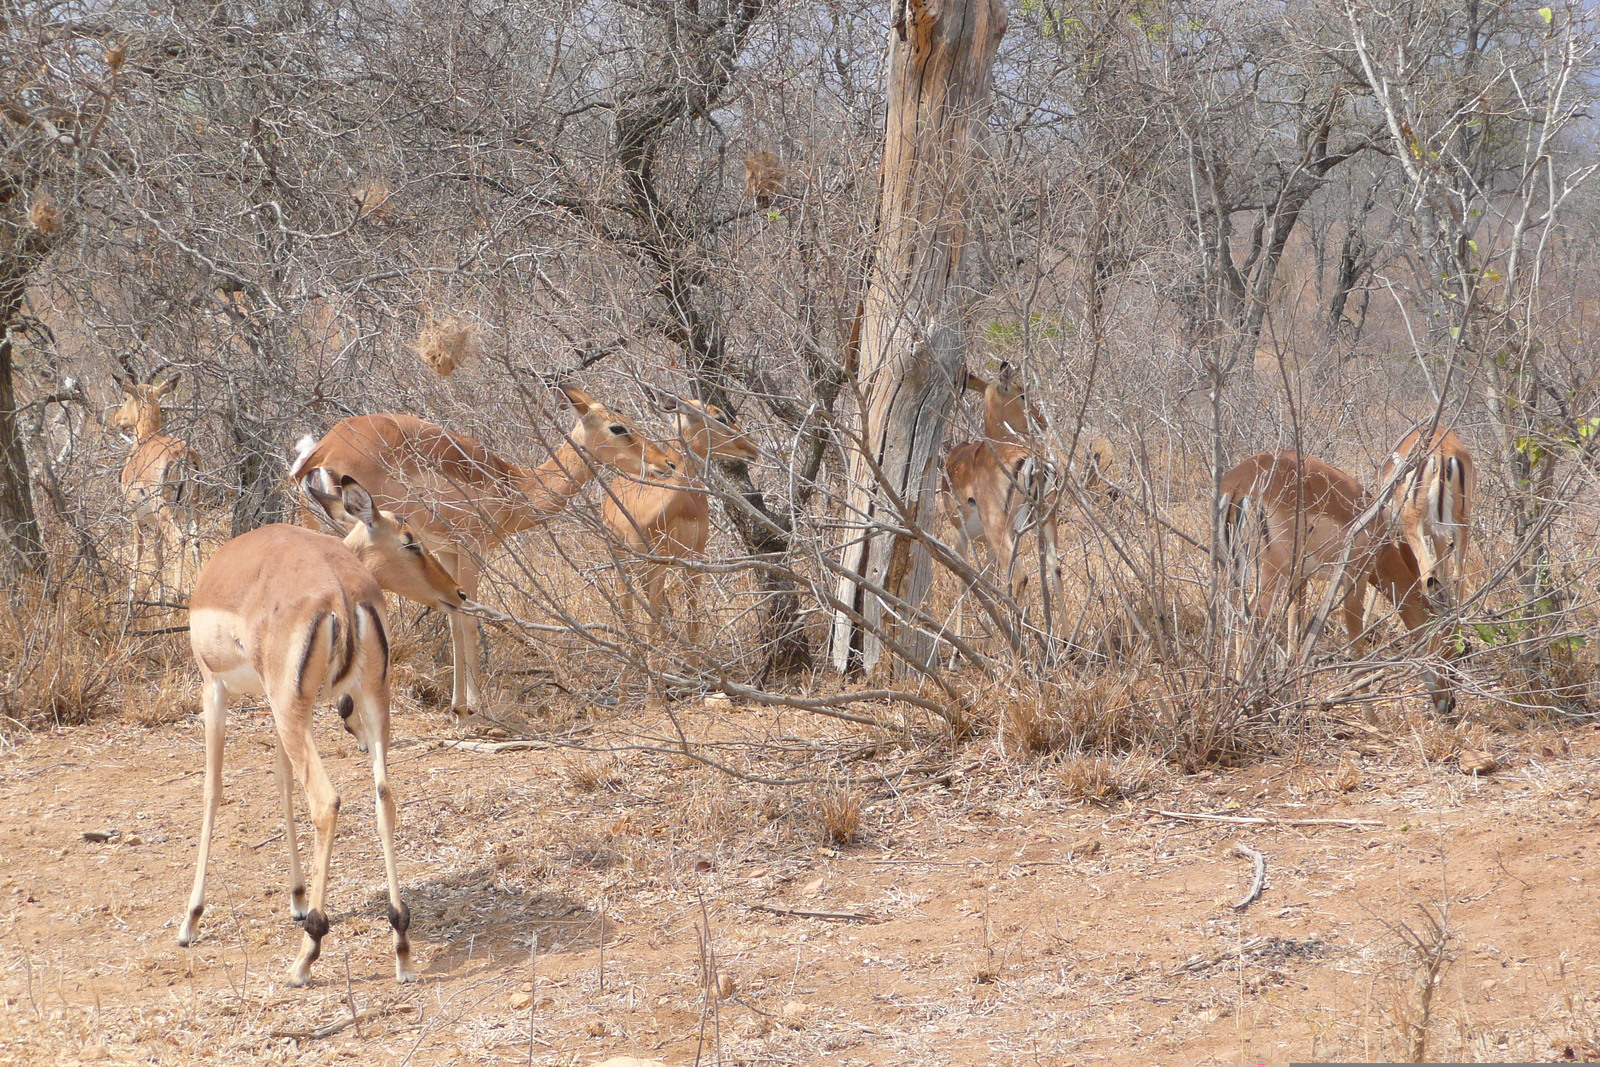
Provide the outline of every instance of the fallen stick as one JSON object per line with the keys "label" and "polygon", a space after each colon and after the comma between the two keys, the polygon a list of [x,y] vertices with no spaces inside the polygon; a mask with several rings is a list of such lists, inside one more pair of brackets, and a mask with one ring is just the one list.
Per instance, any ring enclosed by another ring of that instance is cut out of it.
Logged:
{"label": "fallen stick", "polygon": [[272,1030],[267,1033],[273,1038],[301,1041],[326,1038],[338,1034],[350,1026],[391,1013],[403,1014],[417,1010],[414,1004],[401,1004],[385,1008],[370,1009],[344,1018],[316,1029],[303,1031],[283,1030]]}
{"label": "fallen stick", "polygon": [[839,921],[853,921],[876,922],[877,917],[868,913],[860,912],[823,912],[775,907],[761,904],[750,905],[754,909],[784,916]]}
{"label": "fallen stick", "polygon": [[1170,978],[1181,974],[1201,971],[1232,957],[1241,956],[1266,943],[1268,939],[1264,936],[1258,936],[1238,946],[1231,946],[1219,952],[1207,955],[1198,955],[1168,972]]}
{"label": "fallen stick", "polygon": [[532,750],[549,747],[545,742],[526,740],[518,740],[497,742],[470,740],[449,740],[442,742],[443,747],[468,751],[494,754],[502,752]]}
{"label": "fallen stick", "polygon": [[1177,812],[1155,809],[1146,809],[1147,813],[1179,820],[1223,823],[1241,825],[1277,825],[1293,827],[1315,826],[1384,827],[1386,823],[1376,820],[1350,819],[1258,817],[1230,816],[1205,813],[1193,813]]}
{"label": "fallen stick", "polygon": [[1266,862],[1263,854],[1241,843],[1236,843],[1234,850],[1236,854],[1242,855],[1253,860],[1255,871],[1254,878],[1247,894],[1238,902],[1232,905],[1233,910],[1241,912],[1257,899],[1263,891],[1266,875]]}

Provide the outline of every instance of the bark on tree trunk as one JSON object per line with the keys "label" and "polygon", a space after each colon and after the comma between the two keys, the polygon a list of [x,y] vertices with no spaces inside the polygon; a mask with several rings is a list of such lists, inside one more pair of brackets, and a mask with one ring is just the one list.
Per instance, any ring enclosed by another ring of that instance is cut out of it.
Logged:
{"label": "bark on tree trunk", "polygon": [[24,284],[19,281],[14,287],[19,291],[14,305],[8,298],[5,306],[0,308],[0,541],[5,551],[5,564],[20,573],[37,574],[44,565],[44,550],[32,498],[25,454],[16,417],[16,402],[13,384],[13,346],[11,330],[20,309],[20,291]]}
{"label": "bark on tree trunk", "polygon": [[848,522],[861,530],[844,551],[837,599],[853,608],[835,615],[832,636],[832,662],[841,671],[876,672],[884,668],[884,636],[889,636],[914,662],[932,664],[933,637],[907,620],[895,602],[920,608],[931,582],[931,560],[921,543],[880,527],[933,521],[935,475],[945,428],[957,394],[954,380],[965,362],[961,284],[975,134],[987,111],[993,59],[1006,27],[1005,8],[998,0],[896,0],[876,251],[865,300],[858,373],[863,395],[862,435],[852,461]]}

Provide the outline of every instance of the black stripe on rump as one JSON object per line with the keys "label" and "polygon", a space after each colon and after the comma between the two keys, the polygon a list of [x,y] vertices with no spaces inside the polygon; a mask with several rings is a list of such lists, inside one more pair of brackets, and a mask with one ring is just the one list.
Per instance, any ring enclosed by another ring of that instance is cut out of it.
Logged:
{"label": "black stripe on rump", "polygon": [[[1454,455],[1445,459],[1445,482],[1451,486],[1457,496],[1461,495],[1462,487],[1461,467],[1458,460]],[[1442,524],[1447,518],[1444,513],[1445,502],[1442,490],[1439,495],[1439,520]],[[1448,518],[1454,519],[1454,515]]]}
{"label": "black stripe on rump", "polygon": [[382,659],[380,680],[386,680],[389,667],[390,648],[381,616],[376,608],[371,603],[363,601],[358,605],[356,610],[366,615],[370,622],[381,649]]}
{"label": "black stripe on rump", "polygon": [[1240,501],[1230,496],[1224,495],[1220,502],[1221,518],[1221,538],[1224,549],[1231,554],[1236,544],[1237,528],[1241,513]]}
{"label": "black stripe on rump", "polygon": [[1272,549],[1272,538],[1269,515],[1263,502],[1257,500],[1256,505],[1257,520],[1260,527],[1261,551],[1264,556]]}
{"label": "black stripe on rump", "polygon": [[296,674],[295,691],[302,696],[306,696],[305,687],[305,679],[317,641],[317,636],[324,619],[330,614],[324,610],[316,613],[308,629],[307,635]]}
{"label": "black stripe on rump", "polygon": [[355,627],[352,623],[347,633],[340,624],[340,619],[336,614],[333,619],[333,646],[329,649],[337,648],[341,633],[345,638],[341,652],[340,664],[330,680],[330,687],[336,687],[345,680],[353,668],[355,659],[356,641]]}

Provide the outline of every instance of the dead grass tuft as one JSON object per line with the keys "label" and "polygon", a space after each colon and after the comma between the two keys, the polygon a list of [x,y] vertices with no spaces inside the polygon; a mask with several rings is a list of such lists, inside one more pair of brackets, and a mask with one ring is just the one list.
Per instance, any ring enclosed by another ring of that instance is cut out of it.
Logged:
{"label": "dead grass tuft", "polygon": [[747,156],[744,161],[744,169],[746,194],[754,200],[759,208],[766,209],[778,198],[784,194],[785,170],[775,155],[767,151],[756,151]]}
{"label": "dead grass tuft", "polygon": [[863,809],[861,795],[846,783],[819,783],[813,787],[809,800],[810,814],[825,843],[840,845],[852,844],[859,840],[863,829]]}
{"label": "dead grass tuft", "polygon": [[623,769],[614,758],[602,757],[570,764],[566,769],[567,780],[577,792],[586,794],[618,789],[625,780]]}
{"label": "dead grass tuft", "polygon": [[436,317],[429,313],[414,345],[415,350],[428,365],[442,377],[448,377],[474,359],[479,353],[478,327],[463,316],[452,314]]}
{"label": "dead grass tuft", "polygon": [[78,725],[116,708],[131,663],[137,658],[134,640],[120,637],[116,608],[109,600],[79,588],[51,593],[38,588],[14,588],[14,605],[28,605],[27,610],[0,612],[0,676],[0,721],[25,728]]}
{"label": "dead grass tuft", "polygon": [[151,728],[185,720],[199,715],[201,710],[197,672],[192,666],[173,668],[154,678],[142,693],[128,700],[125,714],[128,720],[140,726]]}
{"label": "dead grass tuft", "polygon": [[1146,754],[1117,756],[1079,755],[1065,760],[1056,771],[1057,780],[1067,798],[1103,805],[1149,793],[1162,778],[1163,762]]}

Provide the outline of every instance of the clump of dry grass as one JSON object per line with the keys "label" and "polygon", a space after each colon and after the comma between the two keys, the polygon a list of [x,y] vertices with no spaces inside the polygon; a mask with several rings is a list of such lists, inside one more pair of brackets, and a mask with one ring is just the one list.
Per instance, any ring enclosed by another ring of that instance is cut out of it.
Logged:
{"label": "clump of dry grass", "polygon": [[127,703],[126,717],[135,724],[150,728],[184,720],[200,713],[198,674],[192,666],[173,667],[153,680],[152,684],[131,695]]}
{"label": "clump of dry grass", "polygon": [[1022,753],[1037,754],[1067,749],[1117,751],[1148,742],[1154,732],[1154,710],[1147,698],[1149,687],[1144,671],[1132,669],[1098,668],[1083,673],[1045,680],[1018,679],[1001,700],[997,726],[1000,743]]}
{"label": "clump of dry grass", "polygon": [[815,785],[811,792],[808,805],[812,820],[826,843],[840,845],[852,844],[859,840],[863,829],[863,808],[861,794],[846,783],[831,782]]}
{"label": "clump of dry grass", "polygon": [[565,772],[568,781],[575,790],[581,793],[593,793],[605,790],[614,790],[621,786],[624,780],[624,774],[622,768],[614,758],[601,757],[568,764]]}
{"label": "clump of dry grass", "polygon": [[0,612],[0,697],[0,721],[27,728],[81,724],[115,708],[135,650],[131,640],[120,636],[113,614],[116,608],[108,599],[77,587],[64,590],[14,588],[15,604],[28,604],[31,609]]}
{"label": "clump of dry grass", "polygon": [[414,348],[422,359],[440,376],[448,377],[474,359],[479,353],[478,327],[465,317],[452,313],[438,318],[429,312],[414,344]]}
{"label": "clump of dry grass", "polygon": [[744,159],[744,170],[746,194],[752,198],[760,208],[765,209],[784,194],[785,170],[774,154],[767,151],[755,151]]}
{"label": "clump of dry grass", "polygon": [[1162,778],[1163,766],[1161,761],[1147,754],[1130,754],[1117,757],[1081,754],[1067,759],[1057,768],[1056,777],[1065,795],[1070,798],[1103,805],[1149,793]]}

